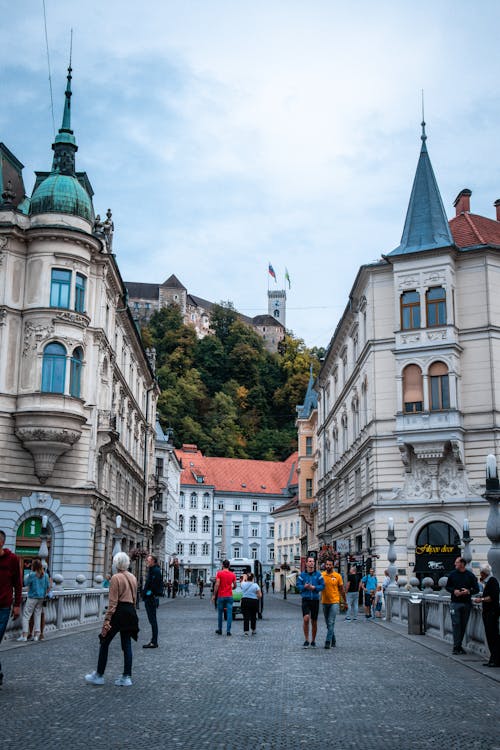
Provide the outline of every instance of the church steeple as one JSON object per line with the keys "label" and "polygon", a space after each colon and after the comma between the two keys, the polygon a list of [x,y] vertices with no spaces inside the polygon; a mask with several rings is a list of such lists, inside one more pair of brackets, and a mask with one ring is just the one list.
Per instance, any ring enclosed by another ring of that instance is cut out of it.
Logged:
{"label": "church steeple", "polygon": [[422,120],[421,149],[409,203],[403,232],[400,245],[388,255],[391,256],[443,248],[453,245],[453,240],[435,176],[433,170],[428,153],[426,144],[427,136],[425,130],[426,122]]}
{"label": "church steeple", "polygon": [[72,69],[70,64],[68,68],[67,82],[63,115],[61,128],[59,130],[52,147],[54,151],[54,155],[52,167],[52,172],[68,175],[75,175],[75,154],[78,149],[73,131],[71,128],[71,104],[72,90],[71,92]]}

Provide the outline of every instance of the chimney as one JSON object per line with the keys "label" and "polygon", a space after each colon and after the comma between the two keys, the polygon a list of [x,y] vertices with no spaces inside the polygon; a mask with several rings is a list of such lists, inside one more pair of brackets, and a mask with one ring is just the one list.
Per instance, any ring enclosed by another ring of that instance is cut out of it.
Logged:
{"label": "chimney", "polygon": [[497,199],[494,203],[494,205],[496,209],[496,220],[499,221],[500,221],[500,199]]}
{"label": "chimney", "polygon": [[470,213],[470,202],[471,190],[467,189],[463,189],[458,195],[453,204],[456,209],[456,217],[463,213]]}

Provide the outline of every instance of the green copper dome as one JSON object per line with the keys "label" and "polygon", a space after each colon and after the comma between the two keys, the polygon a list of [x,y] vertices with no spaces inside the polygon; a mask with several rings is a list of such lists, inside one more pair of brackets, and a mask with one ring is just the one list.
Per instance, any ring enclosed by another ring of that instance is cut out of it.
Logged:
{"label": "green copper dome", "polygon": [[46,213],[64,213],[79,216],[90,221],[94,218],[91,198],[75,176],[56,173],[51,173],[35,190],[31,198],[31,206],[30,211],[31,215]]}

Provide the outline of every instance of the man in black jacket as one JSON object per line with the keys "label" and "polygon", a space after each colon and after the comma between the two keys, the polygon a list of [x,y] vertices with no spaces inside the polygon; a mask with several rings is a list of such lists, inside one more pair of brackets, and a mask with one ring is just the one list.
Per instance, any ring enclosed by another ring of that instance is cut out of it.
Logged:
{"label": "man in black jacket", "polygon": [[446,589],[451,595],[450,616],[451,616],[453,635],[453,654],[465,654],[462,644],[470,614],[472,605],[472,594],[478,593],[479,589],[477,580],[473,573],[466,568],[466,560],[462,557],[458,557],[455,561],[455,570],[450,573],[448,577]]}
{"label": "man in black jacket", "polygon": [[152,629],[152,634],[150,642],[143,645],[143,648],[158,648],[158,628],[156,610],[159,604],[158,598],[162,592],[162,575],[155,556],[151,554],[146,557],[146,564],[148,568],[148,574],[143,588],[142,595],[144,601],[147,616]]}
{"label": "man in black jacket", "polygon": [[499,581],[491,574],[491,567],[485,564],[480,570],[480,579],[484,586],[482,594],[473,601],[482,604],[482,616],[486,639],[490,653],[489,661],[482,665],[490,667],[500,667],[500,646],[499,623],[500,606],[499,603]]}

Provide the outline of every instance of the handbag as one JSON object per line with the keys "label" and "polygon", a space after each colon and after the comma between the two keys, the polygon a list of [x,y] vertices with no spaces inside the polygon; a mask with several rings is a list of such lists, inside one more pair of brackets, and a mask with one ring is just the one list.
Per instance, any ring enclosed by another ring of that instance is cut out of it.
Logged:
{"label": "handbag", "polygon": [[342,613],[347,612],[349,607],[347,602],[345,599],[341,599],[339,605],[339,611]]}

